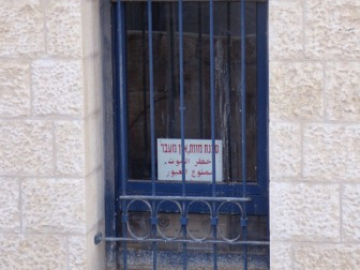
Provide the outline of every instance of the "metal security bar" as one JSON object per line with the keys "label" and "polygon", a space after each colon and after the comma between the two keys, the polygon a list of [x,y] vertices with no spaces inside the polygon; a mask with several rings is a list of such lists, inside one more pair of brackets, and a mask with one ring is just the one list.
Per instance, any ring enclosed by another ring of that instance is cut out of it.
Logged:
{"label": "metal security bar", "polygon": [[[144,120],[149,116],[150,142],[150,185],[144,186],[152,190],[136,192],[127,185],[130,180],[128,169],[129,147],[128,129],[129,125],[127,116],[128,104],[126,29],[125,9],[124,4],[130,0],[117,0],[115,5],[116,31],[117,100],[119,113],[117,117],[119,165],[118,205],[121,215],[121,237],[106,237],[100,233],[95,236],[95,244],[105,241],[121,242],[122,258],[122,269],[128,269],[128,244],[135,243],[151,243],[152,261],[152,269],[159,269],[158,257],[159,243],[181,243],[182,257],[182,269],[188,269],[188,244],[212,244],[212,269],[218,269],[218,249],[220,245],[242,246],[243,269],[248,270],[248,246],[268,246],[269,241],[248,240],[248,207],[255,204],[264,193],[249,192],[249,188],[247,168],[247,100],[246,63],[247,59],[246,46],[246,2],[252,2],[256,0],[240,0],[240,11],[241,23],[237,27],[241,28],[240,35],[240,51],[241,67],[239,76],[241,80],[238,96],[241,105],[239,110],[241,131],[241,182],[225,190],[236,189],[241,196],[228,196],[224,189],[217,181],[216,152],[216,112],[217,100],[215,76],[215,31],[214,3],[220,0],[196,0],[199,3],[207,1],[209,5],[209,67],[211,156],[211,181],[200,186],[208,190],[208,194],[189,192],[186,174],[186,127],[187,123],[185,113],[187,105],[185,101],[184,60],[184,29],[183,2],[190,2],[195,0],[169,0],[165,2],[177,2],[178,15],[178,73],[179,117],[181,149],[181,160],[180,164],[181,182],[169,185],[170,189],[179,189],[176,195],[167,195],[165,190],[158,182],[156,171],[156,105],[158,100],[155,96],[154,81],[154,61],[153,0],[147,0],[147,43],[148,51],[139,52],[143,58],[147,57],[147,65],[143,60],[142,73],[148,72],[147,76],[143,75],[144,92],[143,96],[144,110]],[[187,229],[191,220],[190,209],[196,205],[202,212],[208,214],[211,228],[206,236],[198,237]],[[240,216],[236,225],[241,227],[241,232],[228,238],[219,228],[219,218],[225,207]],[[164,209],[179,215],[180,230],[176,235],[170,236],[166,235],[161,227],[159,215]],[[150,230],[139,233],[131,227],[130,215],[134,210],[149,213],[148,217],[150,225]],[[201,45],[205,42],[202,32],[201,9],[199,4],[198,39],[200,46],[199,62],[202,62],[203,49]],[[231,73],[231,55],[229,49],[227,56],[229,75],[229,86],[224,98],[230,103]],[[199,102],[204,94],[204,82],[201,75],[199,81]],[[200,101],[199,108],[199,117],[201,124],[200,133],[203,138],[203,121],[201,117],[203,105]],[[227,47],[231,47],[231,36],[229,31],[227,35]],[[141,31],[142,42],[145,43],[145,30]],[[264,56],[264,50],[258,50],[258,57]],[[230,108],[227,108],[227,125],[229,125],[229,114]],[[146,133],[148,122],[144,122],[144,133]],[[202,64],[199,65],[199,75],[203,72]],[[147,92],[148,88],[149,107],[147,112]],[[230,156],[227,167],[232,167]],[[227,25],[230,30],[230,20],[228,17]],[[144,184],[134,182],[138,187]],[[226,10],[230,13],[230,4]],[[256,190],[253,184],[251,191]],[[145,21],[141,21],[141,25],[145,25]],[[231,134],[230,128],[226,131]],[[148,77],[148,85],[145,85]],[[249,196],[250,193],[257,196]],[[255,206],[253,212],[257,211]]]}
{"label": "metal security bar", "polygon": [[[210,0],[183,0],[183,2],[207,2]],[[154,0],[157,2],[178,2],[178,0]],[[267,0],[244,0],[247,2],[267,2]],[[237,2],[240,0],[214,0],[214,2],[224,1],[229,2]],[[134,0],[121,0],[121,2],[129,2]],[[149,0],[136,0],[139,2],[146,2]],[[115,0],[111,0],[111,2],[117,3],[119,1]]]}

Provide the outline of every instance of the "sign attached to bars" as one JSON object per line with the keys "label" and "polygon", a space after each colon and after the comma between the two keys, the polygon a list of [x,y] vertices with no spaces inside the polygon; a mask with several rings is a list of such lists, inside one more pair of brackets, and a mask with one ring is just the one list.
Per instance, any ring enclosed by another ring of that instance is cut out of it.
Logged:
{"label": "sign attached to bars", "polygon": [[[158,176],[158,180],[169,180],[182,181],[182,162],[185,162],[185,181],[212,181],[213,175],[212,144],[212,140],[190,139],[185,140],[184,150],[185,154],[184,161],[182,161],[181,150],[181,139],[157,139],[157,146]],[[222,148],[222,140],[215,140],[215,177],[216,181],[222,181],[223,177]]]}

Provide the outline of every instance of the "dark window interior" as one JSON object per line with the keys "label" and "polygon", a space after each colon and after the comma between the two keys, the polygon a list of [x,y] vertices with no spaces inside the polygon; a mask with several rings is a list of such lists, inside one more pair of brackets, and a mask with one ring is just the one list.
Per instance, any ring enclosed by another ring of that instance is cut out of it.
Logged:
{"label": "dark window interior", "polygon": [[[214,2],[214,37],[216,109],[216,139],[223,141],[223,182],[241,182],[241,98],[240,94],[241,74],[240,6],[240,2]],[[129,150],[129,178],[135,180],[144,180],[151,179],[150,134],[149,70],[147,8],[146,2],[126,2],[125,6],[127,49],[128,126]],[[184,84],[185,108],[185,139],[211,139],[210,111],[210,55],[209,32],[209,2],[183,2],[184,32]],[[155,127],[156,138],[180,138],[179,50],[178,29],[178,4],[174,2],[153,2],[153,36]],[[248,2],[246,9],[246,35],[247,127],[247,169],[248,181],[257,181],[257,121],[257,93],[256,2]]]}

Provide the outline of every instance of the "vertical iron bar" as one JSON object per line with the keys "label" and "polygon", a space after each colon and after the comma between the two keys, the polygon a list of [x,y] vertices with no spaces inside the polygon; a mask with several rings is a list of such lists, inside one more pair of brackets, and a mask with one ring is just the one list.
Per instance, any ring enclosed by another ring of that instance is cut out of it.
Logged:
{"label": "vertical iron bar", "polygon": [[[119,112],[119,108],[118,104],[119,96],[119,92],[118,59],[118,45],[117,8],[110,8],[110,2],[106,2],[101,10],[102,20],[114,20],[114,26],[111,30],[111,34],[104,31],[104,38],[108,34],[114,42],[109,50],[104,51],[103,60],[104,68],[102,73],[103,78],[107,78],[113,74],[109,70],[113,71],[116,75],[113,82],[113,87],[110,79],[105,79],[103,87],[104,91],[104,98],[103,102],[104,110],[104,120],[108,119],[111,121],[104,121],[104,129],[108,131],[113,130],[114,132],[108,132],[104,134],[104,148],[113,150],[105,156],[106,164],[104,168],[105,187],[105,216],[107,221],[105,224],[105,235],[112,237],[121,237],[121,229],[120,231],[117,224],[121,224],[121,202],[118,197],[121,193],[121,181],[119,181],[119,166],[115,166],[120,160],[120,155]],[[108,243],[105,245],[106,253],[116,257],[110,265],[116,267],[121,266],[121,256],[120,250],[121,243]],[[106,66],[112,67],[110,70]],[[113,88],[111,92],[105,90],[109,90]],[[108,107],[111,102],[112,106]],[[112,61],[113,57],[116,60]],[[115,115],[112,113],[115,111]]]}
{"label": "vertical iron bar", "polygon": [[[216,163],[215,156],[216,152],[215,151],[215,96],[215,78],[214,43],[214,1],[210,0],[209,10],[210,14],[210,73],[210,84],[211,106],[211,129],[212,151],[212,196],[216,198],[216,166],[215,161]],[[213,269],[216,270],[217,268],[217,245],[213,243]],[[212,204],[213,212],[212,210],[213,215],[212,219],[216,218],[215,210],[216,206],[215,201]],[[213,225],[213,237],[215,240],[217,236],[216,225]]]}
{"label": "vertical iron bar", "polygon": [[225,146],[227,154],[227,160],[226,164],[228,176],[228,180],[232,180],[232,163],[231,156],[232,158],[231,147],[231,124],[230,120],[231,110],[231,91],[232,83],[231,70],[232,72],[231,65],[231,18],[230,13],[231,9],[231,2],[228,1],[226,2],[227,6],[227,16],[226,14],[227,20],[227,63],[228,81],[228,85],[226,89],[225,95],[225,99],[226,105],[225,104],[226,116],[226,129],[227,140]]}
{"label": "vertical iron bar", "polygon": [[[179,0],[178,3],[179,37],[179,73],[180,95],[180,118],[181,140],[181,149],[182,171],[182,196],[186,197],[185,170],[185,149],[184,151],[185,143],[184,118],[184,78],[183,55],[183,22],[182,11],[183,5],[182,0]],[[186,270],[187,268],[187,248],[186,243],[183,243],[183,269]],[[185,201],[182,202],[183,214],[183,218],[186,218],[186,213],[185,209],[186,205]],[[183,237],[186,238],[186,226],[182,224]]]}
{"label": "vertical iron bar", "polygon": [[166,3],[165,5],[166,27],[166,39],[167,43],[166,48],[166,52],[168,59],[167,63],[166,80],[166,84],[165,88],[166,94],[167,112],[166,129],[166,137],[169,138],[171,133],[170,130],[171,125],[173,120],[172,117],[171,110],[173,106],[172,102],[173,98],[172,85],[172,75],[170,71],[171,71],[171,40],[170,35],[171,37],[171,16],[169,16],[171,7],[170,8],[170,3]]}
{"label": "vertical iron bar", "polygon": [[[241,133],[242,139],[241,137],[242,147],[242,187],[243,197],[247,196],[246,195],[246,190],[247,170],[246,172],[247,167],[246,156],[247,149],[246,148],[246,23],[245,25],[246,19],[245,0],[241,0],[241,99]],[[246,203],[243,203],[242,222],[243,241],[247,241],[247,228],[246,224],[247,220],[246,211]],[[247,245],[245,244],[243,248],[244,256],[244,269],[247,270]]]}
{"label": "vertical iron bar", "polygon": [[[149,57],[149,66],[150,100],[150,127],[151,133],[150,131],[151,141],[151,170],[152,192],[152,196],[156,196],[155,171],[155,127],[154,104],[154,84],[153,57],[152,22],[152,0],[148,0],[148,35]],[[152,246],[153,252],[153,269],[156,270],[157,268],[157,243],[153,242]],[[156,225],[151,222],[153,236],[156,237]],[[152,208],[155,209],[155,201],[152,201]],[[152,218],[154,219],[156,214],[154,210]]]}
{"label": "vertical iron bar", "polygon": [[169,81],[167,84],[169,88],[167,98],[168,99],[167,104],[168,115],[167,116],[168,120],[167,121],[167,138],[174,138],[174,131],[175,113],[174,102],[175,82],[174,60],[175,56],[174,49],[174,22],[173,24],[174,19],[172,15],[173,3],[169,2],[167,5],[167,17],[168,15],[167,22],[167,52],[169,60],[168,61],[168,71],[167,75]]}
{"label": "vertical iron bar", "polygon": [[198,61],[199,67],[198,65],[199,80],[198,84],[199,91],[198,95],[199,103],[199,126],[200,130],[199,135],[202,140],[203,138],[203,87],[202,62],[202,52],[203,54],[202,45],[202,16],[201,7],[202,3],[200,1],[198,4],[198,47],[197,51],[199,59]]}
{"label": "vertical iron bar", "polygon": [[[126,184],[128,175],[127,172],[127,116],[127,99],[126,76],[125,71],[126,65],[126,57],[125,48],[126,36],[124,23],[125,23],[123,10],[123,6],[120,0],[117,3],[116,11],[117,21],[117,29],[118,33],[117,38],[117,43],[119,47],[119,52],[117,56],[118,69],[119,75],[119,87],[118,92],[120,116],[119,115],[120,139],[119,149],[120,153],[120,162],[121,166],[120,169],[121,191],[121,195],[126,195]],[[123,242],[123,257],[124,269],[127,270],[127,244]],[[127,237],[127,229],[125,220],[123,218],[122,223],[122,231],[123,237]],[[124,211],[126,208],[126,201],[123,200],[121,203],[122,210],[122,214],[124,217]]]}
{"label": "vertical iron bar", "polygon": [[143,77],[142,75],[143,85],[143,96],[144,126],[143,130],[144,134],[144,162],[148,163],[147,162],[148,158],[148,135],[147,137],[148,132],[147,103],[147,91],[146,80],[147,82],[146,75],[146,45],[145,26],[144,17],[146,13],[145,12],[144,7],[145,7],[143,3],[141,3],[141,9],[140,22],[141,26],[142,50],[142,69]]}

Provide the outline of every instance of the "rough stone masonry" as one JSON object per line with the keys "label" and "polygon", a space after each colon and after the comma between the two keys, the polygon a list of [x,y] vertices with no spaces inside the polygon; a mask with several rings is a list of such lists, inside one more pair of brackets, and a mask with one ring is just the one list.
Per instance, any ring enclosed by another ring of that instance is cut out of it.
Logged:
{"label": "rough stone masonry", "polygon": [[[104,269],[104,246],[93,246],[93,235],[102,229],[104,224],[101,77],[101,38],[99,18],[99,0],[0,0],[0,269]],[[271,269],[358,269],[360,265],[360,23],[360,0],[269,0],[270,98],[270,193]]]}

